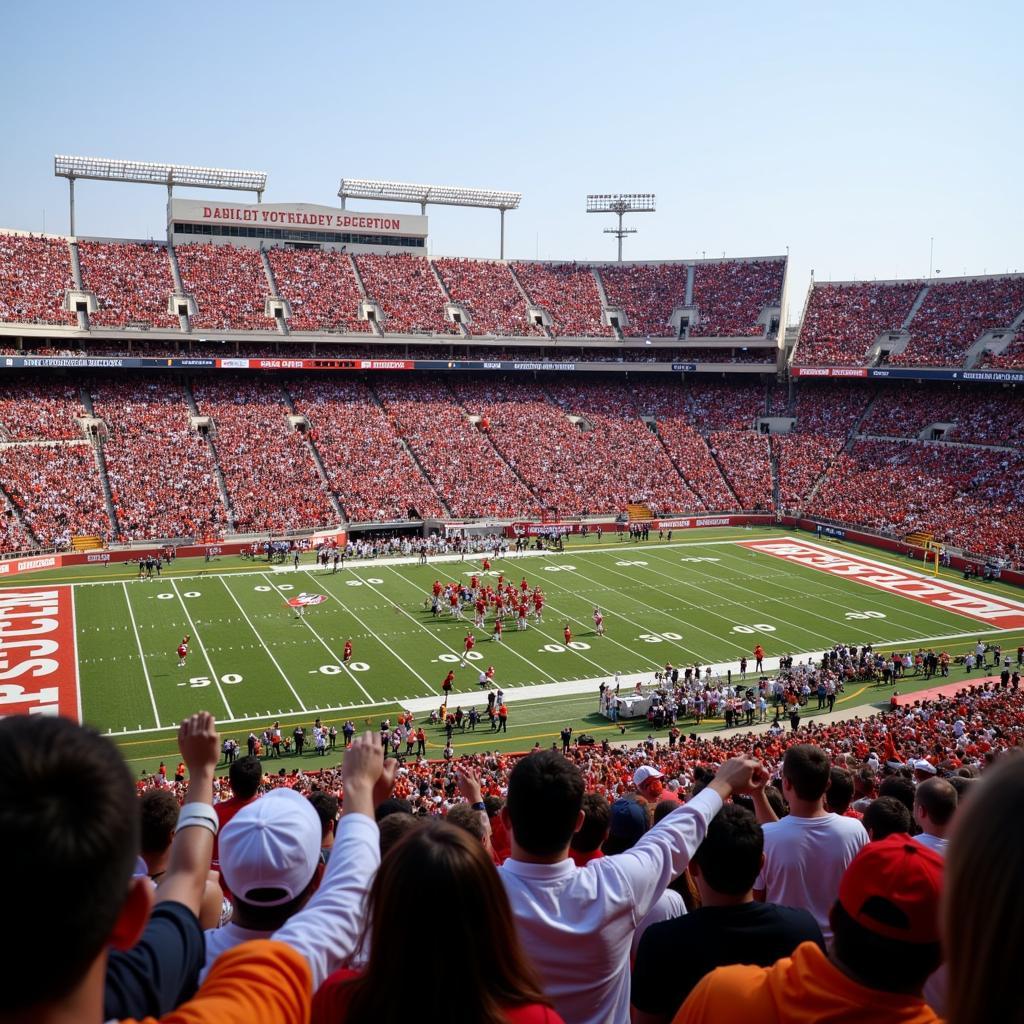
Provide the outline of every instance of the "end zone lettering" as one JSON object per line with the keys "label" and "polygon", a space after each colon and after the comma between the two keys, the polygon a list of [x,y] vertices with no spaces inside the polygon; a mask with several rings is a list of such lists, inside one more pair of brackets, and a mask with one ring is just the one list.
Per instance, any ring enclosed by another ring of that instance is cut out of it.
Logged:
{"label": "end zone lettering", "polygon": [[67,587],[46,588],[38,587],[0,592],[0,717],[20,714],[42,714],[67,717],[76,720],[80,719],[78,678],[74,634],[74,616],[72,590]]}

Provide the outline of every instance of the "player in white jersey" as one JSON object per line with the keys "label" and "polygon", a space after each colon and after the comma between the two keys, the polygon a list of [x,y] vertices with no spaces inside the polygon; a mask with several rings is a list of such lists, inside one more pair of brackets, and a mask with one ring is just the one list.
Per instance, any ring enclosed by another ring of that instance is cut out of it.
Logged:
{"label": "player in white jersey", "polygon": [[593,618],[595,629],[595,635],[602,636],[605,634],[604,619],[601,610],[595,606],[593,614]]}

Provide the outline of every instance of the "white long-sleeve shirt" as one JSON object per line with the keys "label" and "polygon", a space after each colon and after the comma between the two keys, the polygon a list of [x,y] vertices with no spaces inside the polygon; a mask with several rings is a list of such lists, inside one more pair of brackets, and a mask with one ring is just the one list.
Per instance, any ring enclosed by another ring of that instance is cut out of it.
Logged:
{"label": "white long-sleeve shirt", "polygon": [[567,1024],[629,1024],[629,954],[634,931],[674,878],[682,873],[705,836],[708,824],[723,806],[720,796],[707,788],[689,802],[675,810],[642,837],[631,850],[589,862],[582,870],[569,859],[553,864],[535,864],[509,859],[498,869],[508,893],[521,942],[539,972],[543,990]]}

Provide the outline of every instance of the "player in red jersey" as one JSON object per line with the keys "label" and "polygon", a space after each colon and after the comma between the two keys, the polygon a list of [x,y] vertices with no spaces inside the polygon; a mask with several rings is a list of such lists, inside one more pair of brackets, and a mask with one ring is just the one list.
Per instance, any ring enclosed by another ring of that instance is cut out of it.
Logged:
{"label": "player in red jersey", "polygon": [[441,595],[442,591],[442,586],[439,580],[435,580],[432,589],[433,595],[436,597]]}
{"label": "player in red jersey", "polygon": [[179,657],[178,667],[184,667],[189,653],[189,643],[190,639],[189,635],[186,635],[178,646],[177,649],[178,659]]}
{"label": "player in red jersey", "polygon": [[491,568],[491,564],[488,558],[484,557],[482,564],[482,571],[489,571]]}
{"label": "player in red jersey", "polygon": [[500,616],[495,619],[494,631],[492,636],[492,640],[500,642],[502,641],[503,629],[503,622]]}
{"label": "player in red jersey", "polygon": [[525,595],[529,590],[529,585],[527,580],[524,575],[521,581],[520,586],[520,591]]}
{"label": "player in red jersey", "polygon": [[476,642],[475,635],[470,631],[464,639],[464,655],[461,662],[462,666],[466,666],[467,656],[474,648]]}
{"label": "player in red jersey", "polygon": [[442,683],[442,690],[446,695],[451,692],[454,680],[454,671],[450,669]]}
{"label": "player in red jersey", "polygon": [[542,617],[544,602],[543,594],[536,590],[533,597],[534,607],[534,614],[538,624],[542,624]]}
{"label": "player in red jersey", "polygon": [[528,607],[525,599],[518,605],[517,620],[517,630],[522,631],[527,630],[527,621]]}
{"label": "player in red jersey", "polygon": [[350,639],[345,642],[343,650],[343,663],[347,663],[352,659],[353,649],[352,641]]}
{"label": "player in red jersey", "polygon": [[567,623],[564,628],[564,641],[567,646],[572,642],[572,633],[570,628]]}
{"label": "player in red jersey", "polygon": [[599,636],[603,636],[605,632],[603,615],[599,607],[595,606],[593,614],[593,619],[595,627],[595,635]]}

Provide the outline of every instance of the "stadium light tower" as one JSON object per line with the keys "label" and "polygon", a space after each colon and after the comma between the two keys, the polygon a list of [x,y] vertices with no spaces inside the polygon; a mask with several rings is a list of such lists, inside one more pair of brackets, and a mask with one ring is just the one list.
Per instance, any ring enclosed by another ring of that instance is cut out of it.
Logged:
{"label": "stadium light tower", "polygon": [[75,235],[75,206],[74,187],[76,179],[86,179],[133,183],[165,185],[168,193],[168,209],[175,185],[191,187],[256,192],[257,202],[261,202],[268,175],[263,172],[103,158],[61,155],[54,155],[54,175],[66,177],[69,182],[70,235]]}
{"label": "stadium light tower", "polygon": [[343,210],[347,198],[381,201],[416,203],[421,206],[421,214],[425,215],[427,204],[498,209],[500,214],[500,258],[504,258],[505,211],[517,209],[522,197],[522,193],[487,189],[417,184],[378,180],[342,178],[338,193]]}
{"label": "stadium light tower", "polygon": [[603,232],[616,235],[618,242],[618,261],[622,262],[622,244],[624,236],[636,233],[636,228],[623,228],[623,216],[627,213],[655,212],[655,194],[651,193],[642,194],[588,194],[586,198],[586,213],[612,213],[618,216],[618,227],[604,230]]}

